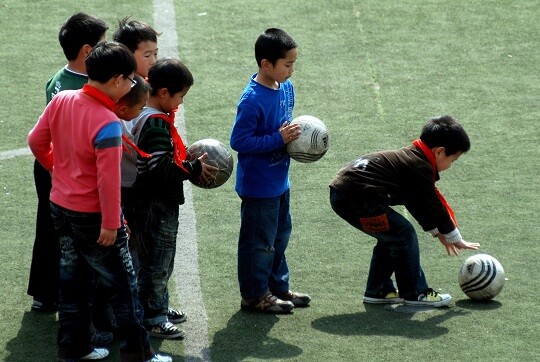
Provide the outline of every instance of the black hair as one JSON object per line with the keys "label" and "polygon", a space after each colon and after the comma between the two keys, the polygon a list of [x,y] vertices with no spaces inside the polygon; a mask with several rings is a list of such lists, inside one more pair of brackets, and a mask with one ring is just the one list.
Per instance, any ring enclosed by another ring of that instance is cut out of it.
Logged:
{"label": "black hair", "polygon": [[130,107],[137,105],[150,90],[150,85],[144,80],[145,79],[136,73],[133,78],[137,83],[132,87],[130,91],[121,98],[118,102],[126,105]]}
{"label": "black hair", "polygon": [[423,127],[420,138],[429,148],[440,147],[445,147],[445,155],[449,156],[460,152],[464,153],[470,150],[471,145],[470,140],[465,130],[457,120],[448,115],[435,117],[430,119],[427,124]]}
{"label": "black hair", "polygon": [[59,41],[65,56],[68,61],[75,60],[77,57],[81,48],[86,44],[87,44],[93,47],[103,38],[108,28],[105,22],[90,15],[83,13],[76,13],[69,17],[60,29],[58,36]]}
{"label": "black hair", "polygon": [[97,44],[89,54],[85,62],[89,79],[97,81],[101,83],[105,83],[115,76],[120,75],[127,77],[134,73],[136,66],[136,61],[132,52],[124,45],[116,42],[104,41]]}
{"label": "black hair", "polygon": [[275,28],[269,28],[262,33],[257,39],[255,45],[255,57],[259,68],[263,59],[267,59],[272,65],[275,65],[278,59],[285,58],[288,51],[292,49],[297,48],[297,44],[293,38],[288,33],[283,30]]}
{"label": "black hair", "polygon": [[151,89],[151,95],[153,96],[157,95],[159,89],[166,88],[169,92],[172,95],[192,86],[194,82],[193,76],[189,70],[180,60],[171,58],[163,58],[158,60],[149,70],[148,75],[148,79]]}
{"label": "black hair", "polygon": [[144,41],[151,41],[157,43],[157,37],[161,35],[149,25],[141,21],[133,20],[129,21],[129,16],[119,21],[118,25],[118,29],[114,32],[113,37],[114,40],[127,46],[132,52],[136,51],[140,43]]}

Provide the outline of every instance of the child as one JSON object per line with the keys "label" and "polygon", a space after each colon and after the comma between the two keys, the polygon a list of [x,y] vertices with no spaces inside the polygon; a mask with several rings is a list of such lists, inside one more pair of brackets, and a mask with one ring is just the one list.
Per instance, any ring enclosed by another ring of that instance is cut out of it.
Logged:
{"label": "child", "polygon": [[160,34],[149,25],[143,22],[134,20],[129,21],[129,17],[126,17],[119,22],[118,27],[113,36],[114,40],[127,46],[134,54],[137,64],[136,73],[144,78],[148,78],[148,69],[157,61],[158,51],[157,38]]}
{"label": "child", "polygon": [[[146,79],[150,68],[157,61],[158,49],[157,38],[160,34],[149,25],[143,22],[134,20],[129,21],[129,16],[120,21],[118,28],[114,34],[114,39],[119,42],[125,44],[134,54],[137,64],[137,68],[136,73]],[[133,185],[136,175],[136,166],[135,166],[137,154],[144,154],[134,150],[132,145],[130,152],[124,152],[122,163],[122,201],[124,214],[132,227],[135,221],[133,214],[133,201],[138,197],[133,192]],[[167,317],[170,322],[175,323],[185,322],[188,319],[186,313],[180,309],[168,308]],[[126,137],[131,138],[131,129],[133,125],[133,118],[123,118],[123,132]],[[130,245],[134,262],[138,265],[138,259],[137,250],[139,246],[135,238]]]}
{"label": "child", "polygon": [[[334,211],[351,225],[367,234],[376,238],[377,243],[374,248],[363,302],[368,303],[403,303],[413,306],[426,306],[437,307],[449,305],[452,296],[445,294],[441,294],[429,288],[420,264],[418,239],[414,228],[410,222],[390,206],[404,205],[425,231],[438,238],[450,254],[458,255],[457,249],[478,250],[479,244],[464,241],[457,227],[452,210],[434,184],[439,178],[439,173],[450,168],[453,162],[470,149],[470,142],[467,134],[460,124],[450,116],[442,116],[431,119],[423,128],[419,139],[414,141],[412,145],[398,150],[372,153],[361,157],[341,169],[330,186],[330,202]],[[391,276],[394,272],[399,291],[395,288]]]}
{"label": "child", "polygon": [[297,56],[297,44],[291,36],[281,29],[270,28],[260,35],[255,44],[255,56],[259,70],[252,76],[239,101],[236,119],[230,137],[231,147],[238,152],[238,161],[235,188],[241,199],[241,222],[238,246],[238,276],[240,289],[242,310],[270,313],[290,313],[294,307],[307,307],[311,299],[308,295],[289,291],[289,269],[285,254],[292,228],[289,206],[289,172],[290,158],[286,151],[285,145],[300,136],[300,126],[291,124],[294,103],[294,88],[289,79],[294,71],[294,66]]}
{"label": "child", "polygon": [[[51,188],[51,174],[36,160],[34,164],[34,177],[38,200],[36,223],[36,230],[27,293],[33,297],[31,310],[44,312],[55,311],[57,307],[58,291],[59,246],[58,239],[52,222],[49,204],[49,199]],[[61,27],[58,36],[59,41],[67,60],[67,65],[60,70],[46,84],[46,102],[49,103],[54,96],[61,91],[79,89],[88,81],[86,70],[85,60],[91,50],[99,41],[104,39],[108,27],[104,21],[83,13],[78,13],[71,16]]]}
{"label": "child", "polygon": [[59,306],[58,357],[60,361],[84,359],[104,359],[108,354],[108,349],[94,348],[91,343],[90,313],[91,285],[94,272],[101,285],[107,288],[116,319],[121,343],[121,359],[128,361],[173,361],[170,357],[156,355],[150,345],[148,334],[136,316],[138,303],[136,288],[136,278],[127,246],[127,237],[120,210],[120,178],[121,134],[120,123],[113,112],[114,104],[131,89],[136,62],[130,51],[120,43],[104,42],[95,46],[85,61],[89,81],[82,89],[61,92],[53,98],[29,134],[28,143],[37,160],[52,173],[51,212],[61,245]]}
{"label": "child", "polygon": [[171,339],[184,339],[184,332],[172,324],[183,321],[176,318],[171,312],[167,285],[173,269],[178,227],[179,205],[184,204],[183,180],[200,178],[204,182],[210,182],[217,168],[204,164],[207,154],[192,162],[186,161],[186,149],[174,125],[175,112],[193,83],[192,75],[185,65],[176,59],[160,59],[149,70],[148,79],[151,89],[149,100],[141,115],[133,121],[134,126],[131,131],[136,145],[152,157],[137,156],[137,176],[133,186],[136,198],[132,200],[134,219],[130,224],[132,238],[139,251],[140,270],[138,276],[139,298],[144,310],[144,323],[152,337]]}

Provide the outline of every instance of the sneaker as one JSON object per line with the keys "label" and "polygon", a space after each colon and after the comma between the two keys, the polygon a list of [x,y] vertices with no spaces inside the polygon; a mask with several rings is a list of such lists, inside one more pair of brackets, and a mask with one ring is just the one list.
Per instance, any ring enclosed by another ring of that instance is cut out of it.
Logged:
{"label": "sneaker", "polygon": [[168,321],[172,323],[181,323],[186,321],[187,317],[186,313],[180,310],[176,310],[171,308],[169,308],[167,314]]}
{"label": "sneaker", "polygon": [[403,304],[414,306],[419,306],[438,307],[447,306],[453,298],[448,294],[441,294],[434,291],[430,288],[425,291],[418,296],[416,300],[409,300],[405,299]]}
{"label": "sneaker", "polygon": [[385,295],[374,296],[370,296],[364,295],[363,297],[363,301],[364,303],[375,304],[393,304],[402,303],[404,299],[400,298],[398,291],[391,291],[393,292],[389,292]]}
{"label": "sneaker", "polygon": [[184,339],[185,333],[180,329],[170,322],[166,321],[150,327],[149,330],[149,335],[153,337],[167,339]]}
{"label": "sneaker", "polygon": [[241,310],[248,311],[253,311],[276,314],[291,313],[294,307],[293,303],[289,301],[285,301],[278,298],[274,295],[269,292],[259,299],[255,298],[251,300],[242,299],[241,304]]}
{"label": "sneaker", "polygon": [[152,358],[144,362],[172,362],[172,357],[164,355],[156,354],[152,357]]}
{"label": "sneaker", "polygon": [[91,340],[91,344],[98,347],[102,347],[109,344],[114,340],[113,335],[111,332],[103,331],[96,331]]}
{"label": "sneaker", "polygon": [[31,307],[31,310],[34,311],[46,313],[55,312],[58,310],[57,304],[55,303],[45,303],[41,301],[37,300],[33,300]]}
{"label": "sneaker", "polygon": [[311,297],[308,295],[303,293],[295,292],[289,290],[288,292],[284,293],[278,293],[274,294],[276,297],[284,301],[289,301],[293,304],[295,308],[298,307],[308,307],[311,300]]}
{"label": "sneaker", "polygon": [[82,360],[100,360],[105,358],[109,355],[109,351],[107,349],[103,348],[95,348],[92,352],[85,356],[80,358]]}

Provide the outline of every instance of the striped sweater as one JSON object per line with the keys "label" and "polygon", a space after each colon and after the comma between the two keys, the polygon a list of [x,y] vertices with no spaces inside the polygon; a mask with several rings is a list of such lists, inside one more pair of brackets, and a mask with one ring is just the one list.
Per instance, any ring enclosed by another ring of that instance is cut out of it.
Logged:
{"label": "striped sweater", "polygon": [[143,199],[156,199],[180,205],[184,203],[183,180],[195,179],[200,176],[202,169],[200,162],[196,160],[192,162],[183,161],[184,170],[175,163],[173,155],[174,150],[169,125],[165,120],[159,117],[152,117],[156,115],[167,116],[166,114],[150,107],[145,107],[139,116],[133,122],[132,133],[134,137],[134,141],[141,150],[152,155],[151,159],[137,156],[137,176],[133,187],[138,196]]}

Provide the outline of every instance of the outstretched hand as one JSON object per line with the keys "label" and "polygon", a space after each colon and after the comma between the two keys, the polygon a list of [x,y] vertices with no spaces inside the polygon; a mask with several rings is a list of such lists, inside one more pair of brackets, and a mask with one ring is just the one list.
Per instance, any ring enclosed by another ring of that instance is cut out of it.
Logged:
{"label": "outstretched hand", "polygon": [[478,249],[480,245],[479,243],[471,243],[464,240],[460,240],[459,242],[455,243],[451,243],[447,242],[445,237],[441,234],[437,235],[438,238],[441,243],[446,248],[448,255],[452,256],[452,254],[456,256],[459,256],[458,248],[460,250],[478,250]]}
{"label": "outstretched hand", "polygon": [[208,157],[208,153],[206,152],[198,158],[202,166],[202,170],[201,174],[199,178],[201,184],[203,185],[207,185],[214,181],[216,178],[217,173],[219,170],[219,168],[208,164],[204,162]]}

